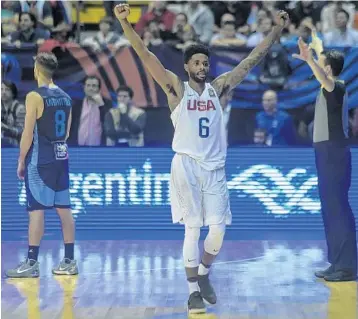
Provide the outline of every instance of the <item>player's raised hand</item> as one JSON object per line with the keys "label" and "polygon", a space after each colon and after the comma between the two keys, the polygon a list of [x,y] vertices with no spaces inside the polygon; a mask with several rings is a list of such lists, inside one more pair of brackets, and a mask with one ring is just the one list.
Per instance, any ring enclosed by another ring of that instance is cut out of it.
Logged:
{"label": "player's raised hand", "polygon": [[309,61],[312,59],[313,59],[312,49],[305,43],[301,37],[300,37],[298,41],[299,52],[301,53],[297,54],[293,54],[292,57],[295,58],[299,59],[303,61]]}
{"label": "player's raised hand", "polygon": [[119,4],[114,7],[114,13],[118,20],[123,20],[127,18],[130,13],[130,8],[128,4]]}
{"label": "player's raised hand", "polygon": [[312,40],[309,46],[311,48],[318,54],[320,54],[323,50],[323,43],[321,39],[319,38],[315,29],[311,29],[311,32]]}
{"label": "player's raised hand", "polygon": [[275,17],[275,21],[276,25],[281,26],[283,28],[287,27],[287,26],[289,22],[289,17],[288,13],[282,10],[281,10],[279,11],[278,11]]}

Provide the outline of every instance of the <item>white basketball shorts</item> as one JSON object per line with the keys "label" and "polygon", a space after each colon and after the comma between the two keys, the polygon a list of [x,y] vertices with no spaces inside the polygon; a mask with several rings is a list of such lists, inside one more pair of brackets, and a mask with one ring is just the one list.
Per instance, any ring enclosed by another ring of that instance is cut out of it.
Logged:
{"label": "white basketball shorts", "polygon": [[225,223],[227,225],[231,224],[232,219],[226,177],[224,168],[210,171],[204,169],[192,158],[183,154],[176,154],[172,161],[171,169],[170,192],[172,216],[173,223],[181,223],[193,227],[197,227],[213,225]]}

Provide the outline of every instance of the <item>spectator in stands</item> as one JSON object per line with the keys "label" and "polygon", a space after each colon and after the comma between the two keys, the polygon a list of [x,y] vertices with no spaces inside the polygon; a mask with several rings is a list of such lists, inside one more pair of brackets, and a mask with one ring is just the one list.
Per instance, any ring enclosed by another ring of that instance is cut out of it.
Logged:
{"label": "spectator in stands", "polygon": [[51,0],[50,3],[52,11],[53,23],[55,27],[61,24],[65,24],[71,26],[72,26],[72,1],[62,0]]}
{"label": "spectator in stands", "polygon": [[324,2],[316,1],[304,0],[306,1],[297,1],[295,7],[290,16],[292,24],[291,28],[290,29],[291,33],[294,33],[294,31],[300,24],[303,19],[307,17],[311,17],[313,22],[313,23],[318,30],[321,30],[320,22],[321,18],[321,11],[324,4]]}
{"label": "spectator in stands", "polygon": [[149,23],[154,20],[158,22],[161,30],[171,31],[172,30],[175,18],[175,14],[166,8],[167,5],[166,1],[152,1],[149,6],[148,11],[143,15],[141,17],[135,26],[135,30],[139,35],[143,35],[144,32]]}
{"label": "spectator in stands", "polygon": [[8,40],[7,36],[16,31],[17,29],[18,18],[13,10],[13,2],[11,1],[1,1],[1,26],[2,42],[8,42]]}
{"label": "spectator in stands", "polygon": [[233,22],[236,23],[235,18],[236,17],[232,14],[230,13],[226,13],[222,15],[220,23],[220,27],[217,28],[217,32],[219,32],[224,25],[229,22]]}
{"label": "spectator in stands", "polygon": [[218,34],[214,35],[211,40],[210,45],[215,46],[220,46],[237,47],[246,45],[246,37],[236,31],[235,17],[230,14],[224,14],[222,18],[221,27]]}
{"label": "spectator in stands", "polygon": [[41,45],[45,40],[49,38],[49,34],[47,31],[37,28],[37,22],[36,18],[33,14],[25,12],[21,12],[19,16],[19,26],[20,30],[10,34],[10,42],[14,44],[18,47],[20,47],[22,43],[31,43]]}
{"label": "spectator in stands", "polygon": [[108,46],[112,46],[113,48],[117,49],[123,46],[130,46],[129,41],[123,37],[111,31],[113,26],[113,22],[112,18],[106,17],[100,20],[99,27],[99,31],[94,37],[86,38],[82,43],[83,46],[87,46],[91,48],[94,52],[100,52],[104,48]]}
{"label": "spectator in stands", "polygon": [[257,31],[258,27],[258,22],[263,20],[264,19],[268,18],[272,19],[272,15],[270,11],[264,8],[258,9],[257,7],[253,7],[256,9],[252,12],[251,12],[250,16],[248,19],[248,24],[250,28],[250,33]]}
{"label": "spectator in stands", "polygon": [[265,129],[260,128],[256,128],[254,131],[253,142],[255,146],[267,146],[266,142],[267,140],[267,133]]}
{"label": "spectator in stands", "polygon": [[336,14],[336,28],[329,32],[323,33],[324,43],[325,46],[358,46],[358,31],[348,27],[349,16],[348,12],[343,9],[339,9]]}
{"label": "spectator in stands", "polygon": [[[297,42],[300,37],[305,41],[303,42],[309,43],[312,41],[311,32],[311,30],[315,29],[315,27],[313,24],[312,18],[310,17],[305,17],[301,22],[298,28],[297,33],[298,34],[292,34],[289,38],[284,40],[281,38],[282,43],[291,45],[297,46]],[[323,35],[319,32],[316,33],[319,38],[323,38]]]}
{"label": "spectator in stands", "polygon": [[147,27],[146,28],[142,38],[146,46],[155,46],[160,45],[168,38],[172,38],[170,37],[174,35],[170,32],[161,30],[157,21],[154,20],[149,22]]}
{"label": "spectator in stands", "polygon": [[123,30],[118,20],[116,19],[115,18],[113,11],[114,7],[119,4],[125,3],[127,2],[126,0],[118,1],[108,1],[106,0],[102,2],[105,9],[106,15],[106,17],[110,17],[114,21],[113,28],[116,33],[122,34],[123,32]]}
{"label": "spectator in stands", "polygon": [[174,46],[178,49],[184,49],[189,45],[193,44],[197,41],[197,37],[195,32],[192,26],[188,24],[188,19],[185,13],[181,12],[176,15],[176,17],[175,22],[173,26],[173,29],[171,33],[171,37],[166,39],[167,44]]}
{"label": "spectator in stands", "polygon": [[104,129],[106,137],[106,146],[122,146],[139,147],[144,146],[144,129],[146,122],[146,114],[143,109],[138,108],[133,105],[133,90],[127,86],[120,86],[117,90],[117,105],[109,110],[105,116],[104,125]]}
{"label": "spectator in stands", "polygon": [[19,145],[24,124],[25,114],[25,109],[24,105],[20,103],[17,99],[17,88],[15,84],[11,82],[7,81],[3,81],[1,89],[1,126],[2,146],[15,146]]}
{"label": "spectator in stands", "polygon": [[313,128],[314,118],[315,106],[313,105],[309,105],[303,110],[301,118],[299,119],[298,130],[298,134],[304,143],[305,144],[312,144],[313,140]]}
{"label": "spectator in stands", "polygon": [[172,31],[179,39],[182,39],[183,32],[184,33],[189,31],[191,27],[189,23],[188,22],[188,18],[186,14],[182,12],[181,12],[176,15],[176,16]]}
{"label": "spectator in stands", "polygon": [[278,110],[277,107],[277,95],[275,91],[269,90],[264,93],[262,101],[263,105],[264,111],[260,112],[256,115],[256,128],[263,129],[267,131],[267,137],[266,142],[268,146],[275,145],[290,145],[294,144],[296,140],[295,135],[295,129],[293,121],[290,115],[284,111]]}
{"label": "spectator in stands", "polygon": [[273,22],[271,18],[266,18],[258,21],[258,30],[248,38],[247,43],[247,47],[254,47],[258,45],[271,31],[273,26]]}
{"label": "spectator in stands", "polygon": [[205,44],[209,44],[213,34],[214,22],[214,16],[212,12],[209,7],[205,5],[200,1],[191,1],[185,6],[184,11],[188,18],[189,23],[194,29],[195,33],[197,36],[199,41]]}
{"label": "spectator in stands", "polygon": [[17,13],[20,17],[20,14],[25,12],[33,14],[38,22],[38,26],[41,28],[51,28],[54,26],[54,22],[52,14],[52,9],[49,1],[29,1],[19,0],[21,1],[16,1],[13,9],[15,13]]}
{"label": "spectator in stands", "polygon": [[349,12],[349,17],[347,25],[348,28],[353,28],[355,17],[356,12],[354,4],[347,1],[335,0],[328,4],[322,9],[321,16],[322,28],[322,32],[328,32],[336,27],[336,15],[339,10],[344,9],[348,14]]}
{"label": "spectator in stands", "polygon": [[[71,46],[73,39],[73,35],[72,28],[68,25],[66,23],[62,23],[54,27],[51,31],[51,38],[46,40],[43,44],[39,47],[38,52],[52,52],[53,49],[57,47],[61,47],[63,53],[67,49],[65,48]],[[60,52],[56,52],[56,55],[59,60],[60,56]]]}
{"label": "spectator in stands", "polygon": [[162,39],[155,34],[154,34],[147,28],[144,32],[142,36],[142,39],[144,43],[147,47],[160,45],[163,43]]}
{"label": "spectator in stands", "polygon": [[103,124],[105,115],[112,105],[112,103],[103,99],[100,93],[101,83],[99,78],[95,76],[89,76],[85,78],[84,89],[85,97],[82,101],[74,102],[72,110],[72,121],[69,140],[68,139],[69,145],[90,146],[96,146],[105,145],[105,138],[103,130]]}
{"label": "spectator in stands", "polygon": [[235,18],[236,26],[238,27],[237,32],[242,34],[247,35],[250,29],[247,23],[248,18],[251,10],[251,3],[248,1],[215,1],[210,4],[211,9],[214,14],[214,18],[215,24],[214,30],[217,31],[221,26],[222,16],[227,13],[232,14]]}
{"label": "spectator in stands", "polygon": [[259,77],[260,83],[268,85],[271,89],[278,90],[283,89],[285,85],[292,70],[290,66],[288,58],[288,54],[285,48],[281,44],[278,39],[278,41],[272,45],[267,54],[263,59],[261,66],[261,72]]}

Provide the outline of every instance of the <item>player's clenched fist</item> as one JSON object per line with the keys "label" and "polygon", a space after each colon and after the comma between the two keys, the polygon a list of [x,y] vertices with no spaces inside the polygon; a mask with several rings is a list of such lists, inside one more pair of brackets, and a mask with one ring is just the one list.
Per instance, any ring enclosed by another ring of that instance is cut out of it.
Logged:
{"label": "player's clenched fist", "polygon": [[130,8],[128,4],[119,4],[114,7],[114,13],[118,20],[122,20],[127,18],[130,13]]}
{"label": "player's clenched fist", "polygon": [[276,14],[275,21],[276,25],[278,25],[284,28],[285,27],[287,27],[289,21],[289,17],[288,13],[282,10],[281,10]]}

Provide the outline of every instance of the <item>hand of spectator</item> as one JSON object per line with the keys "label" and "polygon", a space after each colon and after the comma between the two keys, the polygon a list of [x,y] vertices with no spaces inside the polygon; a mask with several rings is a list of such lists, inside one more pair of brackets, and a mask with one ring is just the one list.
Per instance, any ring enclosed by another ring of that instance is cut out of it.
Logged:
{"label": "hand of spectator", "polygon": [[161,22],[158,26],[161,31],[165,31],[166,29],[165,25],[162,23]]}
{"label": "hand of spectator", "polygon": [[122,103],[119,103],[118,108],[121,114],[123,114],[127,113],[128,108],[126,104]]}
{"label": "hand of spectator", "polygon": [[299,59],[303,61],[309,61],[313,59],[313,55],[312,50],[303,40],[300,36],[298,43],[300,54],[293,54],[292,57],[295,58]]}
{"label": "hand of spectator", "polygon": [[289,22],[289,17],[288,13],[282,10],[281,10],[276,14],[275,19],[275,24],[283,28],[287,27],[287,26]]}
{"label": "hand of spectator", "polygon": [[37,43],[38,46],[42,45],[45,41],[44,39],[38,39],[36,43]]}
{"label": "hand of spectator", "polygon": [[102,96],[100,94],[96,94],[91,97],[94,102],[98,105],[104,105],[104,102]]}
{"label": "hand of spectator", "polygon": [[247,25],[246,25],[239,27],[237,30],[237,32],[242,34],[246,35],[250,33],[250,27]]}
{"label": "hand of spectator", "polygon": [[128,4],[118,4],[120,5],[116,5],[114,9],[114,13],[115,15],[118,20],[123,20],[127,18],[130,13],[130,8]]}
{"label": "hand of spectator", "polygon": [[21,42],[18,40],[13,43],[15,47],[20,48],[21,46]]}

